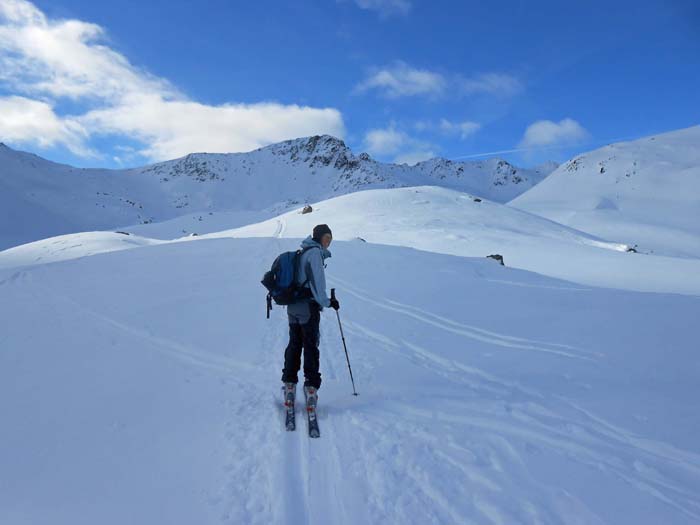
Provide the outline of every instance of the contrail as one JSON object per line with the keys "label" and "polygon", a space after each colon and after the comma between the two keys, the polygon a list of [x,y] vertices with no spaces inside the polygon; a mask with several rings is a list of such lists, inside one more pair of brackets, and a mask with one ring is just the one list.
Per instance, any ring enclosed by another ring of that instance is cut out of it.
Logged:
{"label": "contrail", "polygon": [[[576,146],[576,144],[570,145],[561,145],[539,146],[518,148],[502,150],[452,157],[453,160],[473,158],[496,155],[508,153],[514,153],[532,151],[554,149]],[[609,144],[629,140],[634,140],[648,136],[658,135],[665,132],[659,132],[657,133],[622,137],[611,139],[595,141],[591,141],[580,144],[577,146],[584,147],[596,145]]]}
{"label": "contrail", "polygon": [[498,155],[499,154],[520,152],[529,151],[537,149],[551,149],[551,145],[550,147],[541,147],[537,148],[533,147],[529,148],[520,148],[505,150],[501,150],[489,152],[459,156],[457,157],[453,157],[454,160],[472,158],[484,156]]}

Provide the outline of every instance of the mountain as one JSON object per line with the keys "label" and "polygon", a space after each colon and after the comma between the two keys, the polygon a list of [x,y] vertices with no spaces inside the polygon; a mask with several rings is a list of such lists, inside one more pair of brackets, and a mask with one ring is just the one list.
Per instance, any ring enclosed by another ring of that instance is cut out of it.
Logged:
{"label": "mountain", "polygon": [[[618,289],[700,295],[700,260],[631,253],[627,245],[609,242],[515,208],[440,187],[422,187],[364,190],[313,203],[308,214],[301,207],[267,220],[261,220],[259,214],[220,213],[158,223],[129,227],[122,232],[85,232],[49,238],[0,251],[0,269],[18,268],[150,245],[208,240],[218,238],[269,237],[280,239],[306,237],[317,223],[327,223],[332,228],[335,240],[364,241],[374,246],[381,244],[408,247],[437,253],[480,258],[496,254],[503,256],[506,265],[573,282],[585,286],[599,286]],[[218,232],[216,228],[226,224],[244,224],[248,224]],[[194,230],[184,235],[178,232],[185,226]]]}
{"label": "mountain", "polygon": [[500,160],[461,162],[436,159],[413,166],[379,163],[364,153],[356,156],[340,139],[325,135],[285,141],[247,153],[225,154],[195,153],[179,159],[128,170],[81,169],[48,161],[32,154],[15,151],[3,144],[0,148],[0,249],[52,236],[81,231],[114,229],[122,226],[165,221],[192,213],[205,214],[221,212],[265,212],[267,218],[297,205],[368,188],[384,188],[434,184],[467,192],[503,202],[530,188],[547,175],[547,167],[524,171]]}
{"label": "mountain", "polygon": [[359,397],[353,397],[336,313],[328,308],[321,315],[320,439],[310,440],[300,411],[297,432],[284,432],[279,376],[288,332],[285,308],[275,307],[267,320],[261,274],[279,252],[297,247],[297,239],[193,239],[0,272],[0,314],[3,324],[0,358],[0,484],[0,524],[269,524],[276,523],[389,524],[697,524],[700,517],[700,389],[697,343],[698,298],[675,294],[641,293],[576,285],[501,265],[484,258],[474,259],[359,241],[334,241],[326,274],[342,305],[339,312]]}
{"label": "mountain", "polygon": [[496,158],[467,162],[458,162],[440,158],[436,158],[415,164],[414,170],[428,178],[430,182],[423,182],[419,185],[431,185],[441,186],[473,194],[497,202],[503,203],[509,201],[533,187],[539,183],[559,166],[556,162],[548,162],[530,169],[517,168],[506,161]]}
{"label": "mountain", "polygon": [[559,167],[541,183],[511,201],[510,205],[607,239],[632,245],[640,252],[685,257],[700,257],[700,125],[689,128],[629,142],[616,143],[579,156]]}
{"label": "mountain", "polygon": [[[119,231],[78,232],[52,237],[0,251],[0,412],[4,417],[0,453],[0,523],[116,524],[131,523],[497,523],[696,524],[700,519],[700,388],[695,325],[700,313],[700,259],[629,252],[629,244],[613,242],[464,190],[474,181],[466,175],[444,176],[455,165],[438,160],[414,167],[392,166],[377,175],[371,159],[345,156],[337,141],[293,141],[240,156],[197,155],[132,171],[80,170],[5,149],[14,173],[30,173],[14,187],[3,178],[0,196],[15,214],[37,209],[36,225],[75,217],[75,228],[94,220],[92,208],[122,223],[142,217]],[[280,252],[295,249],[316,223],[328,223],[335,233],[326,272],[328,288],[335,288],[342,308],[321,312],[320,439],[309,440],[300,412],[297,432],[285,432],[279,385],[288,328],[285,308],[275,306],[267,320],[261,276]],[[517,184],[508,170],[494,176],[491,161],[482,163],[483,190]],[[351,396],[344,342],[359,395]],[[152,223],[151,209],[173,219]],[[659,156],[679,159],[678,145]],[[397,187],[415,180],[423,181],[420,187]],[[505,266],[485,256],[502,254]]]}
{"label": "mountain", "polygon": [[[370,190],[344,195],[314,204],[312,213],[302,213],[300,208],[263,222],[203,236],[203,238],[232,237],[255,237],[302,238],[310,233],[315,224],[326,223],[332,228],[335,239],[352,240],[360,238],[369,243],[404,246],[432,252],[468,257],[484,257],[494,254],[502,255],[506,265],[585,285],[641,291],[671,292],[700,295],[700,260],[675,258],[632,253],[629,246],[604,240],[509,206],[477,198],[444,187],[420,187]],[[6,258],[0,252],[0,268]]]}

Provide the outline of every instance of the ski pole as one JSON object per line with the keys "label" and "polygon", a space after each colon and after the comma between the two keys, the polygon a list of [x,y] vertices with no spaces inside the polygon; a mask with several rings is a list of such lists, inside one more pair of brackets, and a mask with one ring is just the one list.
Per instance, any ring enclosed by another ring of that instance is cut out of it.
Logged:
{"label": "ski pole", "polygon": [[[342,326],[340,319],[338,310],[336,310],[336,314],[338,319],[339,327],[344,348],[347,362],[352,384],[353,388],[353,396],[359,396],[355,390],[354,380],[350,363],[347,349],[343,331]],[[335,288],[331,288],[331,299],[335,300]]]}

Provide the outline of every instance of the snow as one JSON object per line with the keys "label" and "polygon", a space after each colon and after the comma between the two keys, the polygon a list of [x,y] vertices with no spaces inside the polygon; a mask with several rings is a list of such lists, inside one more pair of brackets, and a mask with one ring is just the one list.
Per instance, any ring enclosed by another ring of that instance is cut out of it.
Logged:
{"label": "snow", "polygon": [[299,239],[242,239],[222,238],[160,244],[0,272],[0,317],[5,321],[0,366],[0,407],[4,420],[0,451],[0,521],[4,523],[617,523],[696,523],[700,518],[699,361],[693,344],[700,303],[697,297],[633,292],[580,286],[500,265],[495,262],[354,241],[334,241],[326,275],[341,301],[341,317],[359,396],[353,397],[334,311],[322,313],[321,359],[324,382],[319,395],[320,440],[308,440],[301,412],[297,433],[284,432],[279,379],[287,333],[285,309],[276,306],[266,321],[261,273],[278,252],[294,248]]}
{"label": "snow", "polygon": [[132,235],[125,232],[84,232],[54,237],[14,247],[0,252],[0,269],[5,269],[21,267],[73,259],[98,254],[135,248],[160,243],[156,240]]}
{"label": "snow", "polygon": [[[325,135],[287,141],[247,153],[227,154],[194,153],[175,160],[128,170],[80,169],[50,162],[35,155],[0,146],[0,249],[59,235],[84,231],[123,229],[127,226],[170,222],[179,228],[166,234],[172,238],[186,232],[218,231],[220,222],[206,219],[219,213],[258,216],[242,223],[228,223],[227,228],[271,217],[298,205],[364,189],[430,184],[436,184],[482,195],[500,202],[508,201],[543,179],[555,166],[547,165],[530,170],[518,168],[498,159],[469,162],[455,162],[444,159],[434,159],[413,167],[379,163],[365,154],[356,155],[339,139]],[[194,217],[196,224],[183,217]]]}
{"label": "snow", "polygon": [[579,156],[558,168],[541,183],[513,200],[511,205],[604,238],[638,246],[638,251],[680,257],[700,258],[700,125],[689,128],[625,143],[617,143]]}
{"label": "snow", "polygon": [[125,228],[132,235],[126,236],[111,232],[80,233],[46,239],[0,252],[0,268],[9,268],[81,257],[112,250],[133,248],[142,245],[226,237],[305,237],[315,224],[326,223],[330,225],[336,240],[362,239],[369,242],[410,247],[438,253],[472,257],[484,257],[494,254],[503,255],[506,265],[581,284],[631,290],[700,295],[700,259],[677,258],[627,252],[628,245],[610,242],[511,207],[445,188],[424,186],[420,187],[360,191],[312,204],[312,213],[303,214],[297,209],[267,220],[232,229],[194,236],[185,229],[194,223],[200,232],[263,217],[265,213],[247,212],[218,213],[211,216],[188,216],[164,222]]}
{"label": "snow", "polygon": [[[443,524],[694,524],[700,522],[700,374],[696,324],[700,316],[699,127],[630,143],[618,144],[575,158],[535,186],[547,170],[518,170],[496,159],[468,164],[436,159],[412,166],[383,165],[327,136],[288,141],[246,154],[224,155],[197,154],[132,171],[78,170],[0,146],[0,276],[0,414],[0,524],[224,523]],[[335,311],[326,308],[321,317],[320,439],[308,439],[302,408],[297,411],[297,432],[285,432],[280,379],[288,331],[285,308],[275,306],[267,320],[262,275],[279,253],[293,249],[320,222],[335,232],[326,274],[341,303],[340,314],[359,397],[353,395]],[[502,254],[506,266],[485,257]]]}
{"label": "snow", "polygon": [[507,265],[582,284],[640,291],[656,291],[700,295],[700,260],[629,253],[627,245],[607,241],[514,208],[482,199],[479,203],[474,196],[439,187],[422,187],[362,191],[313,204],[313,213],[303,214],[295,210],[263,222],[207,235],[207,237],[303,237],[310,232],[315,224],[328,223],[336,239],[347,240],[361,238],[369,242],[405,246],[433,252],[472,257],[485,257],[492,254],[502,254]]}

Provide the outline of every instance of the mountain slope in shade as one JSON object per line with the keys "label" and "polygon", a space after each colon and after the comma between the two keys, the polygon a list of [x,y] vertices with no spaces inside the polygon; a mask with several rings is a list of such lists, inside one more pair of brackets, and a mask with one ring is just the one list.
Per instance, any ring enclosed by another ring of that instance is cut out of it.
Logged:
{"label": "mountain slope in shade", "polygon": [[613,144],[577,157],[561,166],[541,183],[508,203],[513,206],[604,238],[638,246],[641,252],[700,258],[700,125],[685,129],[629,142]]}
{"label": "mountain slope in shade", "polygon": [[193,213],[240,212],[266,212],[268,217],[291,207],[363,189],[435,184],[465,191],[503,202],[528,189],[547,175],[547,169],[522,170],[502,161],[455,162],[439,159],[414,166],[386,164],[375,161],[366,154],[355,155],[341,140],[328,136],[317,136],[287,141],[247,153],[227,154],[199,153],[142,168],[124,170],[80,169],[47,161],[35,155],[16,151],[0,144],[0,249],[44,238],[73,232],[113,229],[121,226],[165,221]]}

